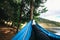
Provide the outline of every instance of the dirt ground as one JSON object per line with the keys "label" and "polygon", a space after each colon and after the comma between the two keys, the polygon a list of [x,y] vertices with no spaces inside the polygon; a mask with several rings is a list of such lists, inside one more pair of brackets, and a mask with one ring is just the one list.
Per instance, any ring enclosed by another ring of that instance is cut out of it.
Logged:
{"label": "dirt ground", "polygon": [[13,28],[4,26],[0,26],[0,40],[11,40],[15,34],[16,32],[16,28]]}

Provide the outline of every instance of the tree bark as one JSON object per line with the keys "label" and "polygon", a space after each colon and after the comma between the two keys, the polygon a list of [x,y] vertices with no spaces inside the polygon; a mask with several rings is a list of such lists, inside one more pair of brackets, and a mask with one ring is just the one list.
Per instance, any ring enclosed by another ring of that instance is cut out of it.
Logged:
{"label": "tree bark", "polygon": [[20,14],[18,24],[16,34],[19,30],[20,24],[21,24],[22,16],[22,6],[20,6]]}
{"label": "tree bark", "polygon": [[30,0],[30,19],[33,20],[33,16],[34,6],[34,1],[32,0]]}
{"label": "tree bark", "polygon": [[20,16],[19,20],[20,19],[18,22],[16,34],[19,30],[19,29],[21,22],[21,13]]}

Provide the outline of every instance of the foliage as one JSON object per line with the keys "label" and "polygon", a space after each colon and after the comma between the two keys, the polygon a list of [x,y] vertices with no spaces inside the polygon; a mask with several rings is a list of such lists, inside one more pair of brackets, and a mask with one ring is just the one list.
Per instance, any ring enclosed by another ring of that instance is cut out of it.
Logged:
{"label": "foliage", "polygon": [[[0,1],[0,8],[5,11],[4,12],[5,14],[4,14],[6,17],[3,18],[5,20],[4,18],[6,18],[8,21],[12,21],[14,26],[16,24],[18,26],[20,23],[24,23],[30,20],[30,12],[32,11],[30,9],[32,9],[30,7],[31,6],[31,2],[32,0],[2,0],[2,1]],[[38,19],[38,16],[42,13],[46,12],[47,10],[46,10],[46,7],[44,5],[41,5],[41,4],[44,4],[47,1],[45,0],[45,2],[42,1],[42,0],[33,0],[33,6],[34,6],[34,10],[33,10],[33,18],[36,20]],[[38,10],[39,7],[44,8],[42,10]],[[37,10],[38,10],[38,11]],[[20,22],[20,23],[19,22]],[[19,24],[18,24],[19,23]]]}
{"label": "foliage", "polygon": [[[49,11],[45,8],[48,8],[44,6],[46,5],[42,5],[48,0],[33,0],[34,2],[33,1],[34,10],[33,15],[33,19],[35,19],[35,20],[39,18],[37,17],[41,15],[39,14]],[[26,18],[30,20],[30,11],[31,13],[30,8],[31,4],[30,6],[32,0],[25,0],[25,2],[29,8],[28,7],[29,12],[28,10],[26,14],[28,18]],[[38,10],[39,6],[41,9]],[[27,8],[26,7],[26,9],[27,9]]]}

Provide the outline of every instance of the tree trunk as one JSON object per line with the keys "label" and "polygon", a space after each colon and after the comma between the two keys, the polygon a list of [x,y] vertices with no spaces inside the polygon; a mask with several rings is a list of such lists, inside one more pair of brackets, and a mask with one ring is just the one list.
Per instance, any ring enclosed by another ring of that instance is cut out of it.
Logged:
{"label": "tree trunk", "polygon": [[20,16],[19,20],[20,19],[18,22],[16,34],[19,30],[19,29],[21,22],[21,13]]}
{"label": "tree trunk", "polygon": [[33,16],[34,6],[34,1],[32,0],[30,2],[30,19],[33,20]]}
{"label": "tree trunk", "polygon": [[21,17],[22,13],[22,6],[20,6],[20,14],[18,24],[16,34],[19,30],[20,24],[21,24],[22,16]]}
{"label": "tree trunk", "polygon": [[19,31],[20,23],[21,25],[22,16],[24,4],[24,0],[22,0],[20,6],[20,15],[18,23],[17,32]]}

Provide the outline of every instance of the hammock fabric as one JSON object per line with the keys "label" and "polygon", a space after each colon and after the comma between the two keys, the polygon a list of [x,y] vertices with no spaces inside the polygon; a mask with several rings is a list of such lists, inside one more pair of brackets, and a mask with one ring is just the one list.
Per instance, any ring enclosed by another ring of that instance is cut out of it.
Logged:
{"label": "hammock fabric", "polygon": [[32,21],[29,21],[31,22],[27,22],[29,23],[20,31],[11,39],[14,40],[60,40],[60,36],[52,33],[43,28],[36,23],[35,25],[32,25]]}

